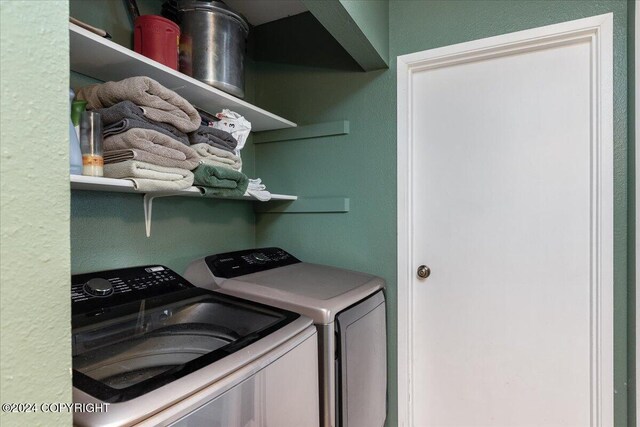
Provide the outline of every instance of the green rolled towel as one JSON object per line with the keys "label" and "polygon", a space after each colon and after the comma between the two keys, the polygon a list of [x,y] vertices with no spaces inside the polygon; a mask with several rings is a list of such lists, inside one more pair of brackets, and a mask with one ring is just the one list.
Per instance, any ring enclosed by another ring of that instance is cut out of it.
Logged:
{"label": "green rolled towel", "polygon": [[194,185],[201,188],[205,196],[232,197],[240,197],[244,195],[249,183],[248,177],[238,171],[228,168],[206,164],[201,164],[193,171],[194,175]]}

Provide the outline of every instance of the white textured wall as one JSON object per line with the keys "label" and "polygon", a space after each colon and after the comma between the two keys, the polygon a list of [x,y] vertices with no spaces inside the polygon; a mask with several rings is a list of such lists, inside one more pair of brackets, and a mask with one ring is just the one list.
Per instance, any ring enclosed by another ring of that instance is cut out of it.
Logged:
{"label": "white textured wall", "polygon": [[68,33],[68,0],[1,0],[0,5],[0,109],[0,373],[0,402],[37,403],[37,413],[27,414],[0,413],[1,426],[38,426],[71,425],[71,413],[42,413],[40,403],[71,402],[71,374],[69,273],[70,269],[69,248],[68,121],[69,52]]}

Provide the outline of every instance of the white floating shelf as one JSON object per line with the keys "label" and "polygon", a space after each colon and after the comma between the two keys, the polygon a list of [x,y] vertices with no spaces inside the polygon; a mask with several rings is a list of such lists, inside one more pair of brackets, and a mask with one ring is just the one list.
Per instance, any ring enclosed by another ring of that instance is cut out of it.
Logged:
{"label": "white floating shelf", "polygon": [[161,64],[157,62],[75,25],[70,23],[70,66],[73,71],[104,81],[116,81],[135,76],[147,76],[157,81],[166,87],[173,90],[197,107],[214,114],[226,107],[242,115],[251,122],[253,131],[261,131],[281,129],[296,127],[295,123],[278,116]]}
{"label": "white floating shelf", "polygon": [[[152,195],[155,193],[136,190],[132,181],[125,179],[118,179],[99,177],[94,177],[79,175],[70,175],[71,190],[84,190],[131,193],[146,194]],[[198,188],[194,187],[190,187],[184,190],[170,191],[171,195],[193,197],[211,197],[209,196],[204,196]],[[292,195],[272,194],[271,200],[297,200],[297,196]],[[259,201],[252,196],[246,195],[245,196],[236,198],[218,197],[211,198],[231,199],[240,200]],[[168,192],[162,192],[158,194],[165,194]]]}
{"label": "white floating shelf", "polygon": [[[250,195],[245,195],[241,197],[228,197],[204,196],[198,188],[192,187],[183,190],[150,192],[140,191],[135,188],[132,180],[97,177],[93,177],[78,175],[70,175],[71,190],[85,190],[115,192],[132,193],[137,193],[143,195],[143,202],[145,221],[145,232],[147,237],[151,237],[151,223],[153,202],[154,198],[179,196],[196,197],[202,197],[240,200],[259,201]],[[271,200],[297,200],[297,196],[288,195],[272,194]]]}

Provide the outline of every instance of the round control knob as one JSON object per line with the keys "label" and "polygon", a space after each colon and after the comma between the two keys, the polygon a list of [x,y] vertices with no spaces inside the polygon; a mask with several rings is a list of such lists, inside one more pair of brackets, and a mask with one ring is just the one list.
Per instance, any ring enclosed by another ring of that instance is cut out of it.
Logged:
{"label": "round control knob", "polygon": [[113,291],[112,284],[108,280],[101,278],[93,278],[84,284],[84,290],[88,295],[95,296],[106,296],[110,295]]}
{"label": "round control knob", "polygon": [[271,260],[270,259],[268,256],[267,256],[261,253],[255,253],[251,256],[259,263],[264,263]]}

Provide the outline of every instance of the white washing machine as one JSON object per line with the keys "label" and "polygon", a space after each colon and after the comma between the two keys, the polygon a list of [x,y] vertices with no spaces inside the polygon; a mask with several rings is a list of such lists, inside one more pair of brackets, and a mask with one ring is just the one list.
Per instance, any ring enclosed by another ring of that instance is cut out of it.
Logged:
{"label": "white washing machine", "polygon": [[321,265],[302,262],[280,248],[263,248],[207,256],[191,263],[185,273],[185,277],[197,286],[300,313],[313,319],[318,331],[319,342],[320,422],[323,427],[380,427],[384,425],[386,414],[386,329],[384,280],[372,275]]}
{"label": "white washing machine", "polygon": [[195,287],[167,267],[155,265],[72,276],[73,401],[100,411],[74,413],[74,424],[84,426],[198,426],[207,427],[318,426],[318,376],[314,367],[317,362],[317,333],[310,319],[299,314]]}

